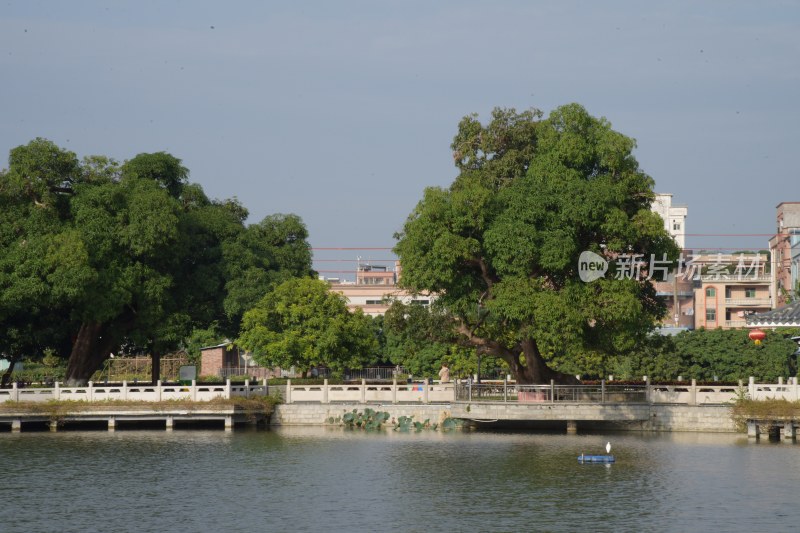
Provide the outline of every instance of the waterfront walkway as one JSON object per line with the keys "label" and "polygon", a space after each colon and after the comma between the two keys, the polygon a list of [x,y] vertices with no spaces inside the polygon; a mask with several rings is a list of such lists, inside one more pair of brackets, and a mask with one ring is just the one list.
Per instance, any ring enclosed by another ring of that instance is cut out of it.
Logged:
{"label": "waterfront walkway", "polygon": [[[607,426],[629,429],[680,431],[733,431],[729,406],[738,398],[799,400],[800,392],[796,378],[776,383],[757,383],[751,377],[748,383],[736,386],[698,384],[694,381],[668,385],[645,383],[631,385],[605,381],[591,385],[519,385],[509,381],[475,383],[471,381],[406,383],[390,382],[331,384],[326,380],[319,384],[293,384],[289,379],[285,385],[270,386],[265,382],[206,384],[193,382],[189,385],[150,383],[89,384],[84,387],[63,387],[56,382],[53,387],[0,389],[0,425],[19,431],[24,424],[50,424],[52,430],[66,423],[93,422],[111,428],[132,423],[153,423],[169,429],[176,423],[219,423],[230,430],[237,422],[252,421],[253,417],[227,406],[192,409],[167,407],[161,410],[113,405],[112,401],[147,402],[209,402],[216,398],[229,399],[240,397],[279,395],[283,404],[276,408],[271,424],[323,424],[347,411],[379,406],[397,416],[415,415],[416,419],[452,417],[474,422],[525,422],[565,426],[568,432],[576,431],[579,425],[588,427]],[[45,406],[52,401],[83,400],[102,407],[93,410],[78,409],[53,415]],[[43,406],[38,410],[15,413],[12,406],[16,403]],[[795,436],[794,425],[787,425],[786,433]]]}

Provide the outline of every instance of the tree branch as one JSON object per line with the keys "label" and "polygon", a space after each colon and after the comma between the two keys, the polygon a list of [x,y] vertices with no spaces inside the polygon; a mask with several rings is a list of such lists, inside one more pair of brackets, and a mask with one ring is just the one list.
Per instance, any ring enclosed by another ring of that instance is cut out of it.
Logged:
{"label": "tree branch", "polygon": [[499,278],[491,272],[488,266],[485,261],[482,257],[478,257],[467,261],[468,264],[478,267],[481,273],[481,277],[489,290],[485,292],[489,293],[494,284],[498,282]]}

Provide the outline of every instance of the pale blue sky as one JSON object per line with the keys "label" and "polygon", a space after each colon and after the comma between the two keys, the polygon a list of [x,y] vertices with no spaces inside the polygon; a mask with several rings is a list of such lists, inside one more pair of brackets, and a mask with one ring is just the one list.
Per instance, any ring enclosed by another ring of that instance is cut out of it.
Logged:
{"label": "pale blue sky", "polygon": [[[385,2],[15,1],[0,0],[0,166],[5,167],[8,150],[41,135],[82,155],[104,154],[123,160],[142,152],[165,150],[180,158],[211,197],[237,196],[251,212],[251,223],[273,212],[296,212],[307,222],[314,247],[393,246],[393,236],[428,185],[448,185],[455,175],[449,145],[460,117],[475,111],[485,118],[494,106],[550,109],[574,100],[638,141],[637,158],[662,192],[673,192],[677,202],[689,204],[689,233],[769,233],[774,231],[775,207],[780,201],[800,201],[796,156],[800,134],[800,4],[796,2],[501,2],[455,1]],[[689,238],[692,246],[767,246],[765,238]],[[317,252],[318,259],[338,256]],[[318,262],[319,269],[338,268]]]}

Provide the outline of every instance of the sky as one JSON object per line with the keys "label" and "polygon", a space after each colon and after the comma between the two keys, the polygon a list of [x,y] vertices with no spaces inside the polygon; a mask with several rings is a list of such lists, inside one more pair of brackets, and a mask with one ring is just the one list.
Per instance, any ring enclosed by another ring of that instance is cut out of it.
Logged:
{"label": "sky", "polygon": [[[456,175],[450,148],[460,118],[473,112],[486,119],[494,107],[550,110],[575,101],[637,141],[636,157],[642,169],[655,179],[656,191],[673,193],[675,202],[688,205],[687,233],[717,235],[688,237],[688,247],[767,247],[767,235],[775,231],[776,204],[799,200],[797,155],[800,133],[800,1],[692,1],[352,1],[73,1],[0,0],[0,168],[7,167],[8,150],[42,136],[81,156],[101,154],[123,161],[143,152],[166,151],[181,159],[195,181],[213,198],[237,197],[249,211],[252,224],[273,213],[297,213],[308,226],[317,269],[332,277],[353,269],[356,257],[378,261],[392,258],[393,238],[428,186],[448,186]],[[334,251],[323,248],[360,248]]]}

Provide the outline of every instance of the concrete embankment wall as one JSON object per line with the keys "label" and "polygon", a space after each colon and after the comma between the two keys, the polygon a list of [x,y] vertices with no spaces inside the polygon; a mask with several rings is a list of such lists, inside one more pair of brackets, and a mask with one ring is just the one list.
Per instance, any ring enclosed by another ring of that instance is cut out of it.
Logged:
{"label": "concrete embankment wall", "polygon": [[731,407],[727,405],[703,405],[699,406],[652,404],[650,408],[650,419],[641,425],[641,429],[645,431],[675,431],[698,432],[736,432],[737,430],[731,416]]}
{"label": "concrete embankment wall", "polygon": [[[605,427],[621,430],[633,431],[682,432],[737,432],[736,427],[730,415],[730,407],[726,405],[702,405],[698,406],[653,404],[636,406],[636,420],[626,420],[617,413],[605,420],[593,413],[591,419],[581,418],[581,409],[572,409],[561,419],[565,425],[570,421],[577,423],[577,429]],[[441,405],[398,404],[394,405],[357,404],[320,404],[312,403],[302,404],[296,403],[276,406],[270,420],[271,425],[327,425],[330,418],[335,419],[352,410],[363,411],[367,408],[388,412],[393,419],[402,416],[413,416],[415,421],[429,420],[438,423],[454,414],[462,413],[465,409],[461,406]],[[485,419],[489,413],[481,413],[477,404],[472,404],[471,409],[474,418]],[[548,414],[546,419],[529,418],[532,422],[543,421],[555,422],[555,418]],[[649,415],[641,416],[642,409],[649,409]],[[472,417],[461,415],[467,420]]]}
{"label": "concrete embankment wall", "polygon": [[414,421],[424,422],[427,418],[432,423],[438,423],[451,416],[451,407],[447,405],[402,404],[390,405],[360,404],[334,404],[294,403],[292,404],[282,404],[275,407],[270,419],[270,425],[322,425],[329,424],[330,417],[335,419],[354,409],[362,413],[367,407],[376,411],[388,412],[391,418],[397,419],[401,416],[413,416]]}

